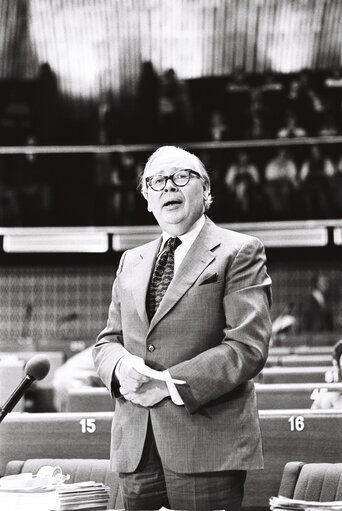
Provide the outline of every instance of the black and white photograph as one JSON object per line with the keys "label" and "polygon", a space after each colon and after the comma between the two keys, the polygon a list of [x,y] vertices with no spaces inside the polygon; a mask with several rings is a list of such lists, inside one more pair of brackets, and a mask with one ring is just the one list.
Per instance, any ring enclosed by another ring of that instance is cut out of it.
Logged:
{"label": "black and white photograph", "polygon": [[342,511],[342,0],[0,0],[0,511]]}

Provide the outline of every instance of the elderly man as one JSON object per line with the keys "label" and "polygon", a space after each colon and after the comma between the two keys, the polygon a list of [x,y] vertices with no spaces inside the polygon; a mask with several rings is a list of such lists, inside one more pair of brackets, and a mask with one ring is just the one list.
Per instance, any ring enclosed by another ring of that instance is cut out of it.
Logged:
{"label": "elderly man", "polygon": [[205,214],[211,202],[209,177],[202,163],[195,155],[176,147],[165,146],[158,149],[148,160],[140,184],[149,209],[162,229],[162,236],[156,240],[123,253],[114,283],[107,326],[100,334],[94,349],[94,361],[99,375],[117,401],[112,428],[111,463],[113,469],[118,472],[125,508],[129,510],[158,509],[162,506],[186,510],[240,510],[247,469],[263,468],[262,445],[253,379],[264,366],[267,357],[271,326],[269,314],[271,281],[266,271],[264,248],[256,238],[219,228]]}

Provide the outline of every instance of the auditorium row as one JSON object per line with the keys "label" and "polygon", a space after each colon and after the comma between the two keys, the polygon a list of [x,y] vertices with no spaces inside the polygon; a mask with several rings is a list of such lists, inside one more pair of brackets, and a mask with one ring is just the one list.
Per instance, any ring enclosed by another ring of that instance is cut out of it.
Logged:
{"label": "auditorium row", "polygon": [[[57,464],[76,481],[78,477],[97,477],[111,487],[111,505],[118,509],[122,506],[116,477],[109,470],[110,429],[115,406],[106,388],[98,386],[95,375],[91,370],[90,358],[84,358],[86,352],[90,353],[92,347],[89,341],[89,347],[68,358],[70,370],[66,372],[65,353],[53,351],[44,352],[51,364],[50,372],[41,382],[37,382],[14,411],[6,416],[1,425],[0,476],[36,470],[43,464]],[[335,367],[333,363],[334,348],[331,344],[333,336],[325,336],[327,344],[312,346],[298,345],[277,347],[271,346],[267,367],[262,372],[256,383],[260,423],[263,436],[265,467],[264,471],[253,471],[249,474],[245,491],[244,509],[267,510],[270,496],[276,496],[282,487],[281,495],[285,496],[284,477],[290,475],[284,470],[288,462],[321,463],[333,464],[340,463],[341,451],[340,445],[342,418],[342,382],[326,383],[327,375]],[[34,352],[3,352],[0,361],[3,381],[14,384],[13,376],[23,364],[33,356]],[[59,370],[67,388],[62,398],[64,411],[58,413],[41,409],[42,405],[51,403],[53,383]],[[39,403],[40,411],[22,414],[19,410],[25,405],[29,411],[35,401]],[[78,372],[72,362],[79,356],[83,357],[83,369]],[[71,374],[76,382],[73,388],[69,385]],[[311,497],[319,501],[321,496],[318,492]],[[294,471],[300,469],[291,465],[285,469]],[[73,348],[82,348],[80,343]]]}

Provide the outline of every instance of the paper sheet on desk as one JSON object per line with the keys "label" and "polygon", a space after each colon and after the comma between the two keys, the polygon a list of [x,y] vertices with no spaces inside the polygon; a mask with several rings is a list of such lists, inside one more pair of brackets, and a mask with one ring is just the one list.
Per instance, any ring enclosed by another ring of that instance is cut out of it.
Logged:
{"label": "paper sheet on desk", "polygon": [[155,379],[176,384],[183,384],[187,383],[183,380],[180,380],[170,377],[168,373],[163,371],[158,371],[151,368],[144,363],[143,359],[134,355],[130,353],[124,348],[125,355],[131,357],[133,365],[137,372],[145,376]]}

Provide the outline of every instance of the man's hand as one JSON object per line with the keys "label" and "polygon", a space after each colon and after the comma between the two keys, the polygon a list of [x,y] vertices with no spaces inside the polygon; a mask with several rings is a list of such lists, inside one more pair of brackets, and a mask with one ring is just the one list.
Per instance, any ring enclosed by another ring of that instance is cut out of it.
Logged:
{"label": "man's hand", "polygon": [[134,369],[134,359],[139,357],[124,355],[119,361],[116,369],[115,374],[121,386],[125,388],[126,391],[133,392],[137,391],[141,386],[150,380],[150,378],[141,374]]}
{"label": "man's hand", "polygon": [[162,381],[152,379],[141,385],[136,391],[129,390],[126,386],[122,384],[120,388],[120,393],[128,400],[135,404],[145,407],[149,407],[153,406],[158,403],[166,397],[169,396],[169,392],[166,383]]}

